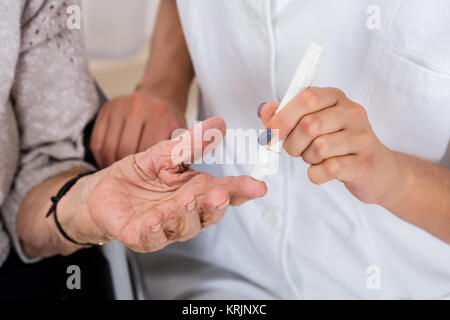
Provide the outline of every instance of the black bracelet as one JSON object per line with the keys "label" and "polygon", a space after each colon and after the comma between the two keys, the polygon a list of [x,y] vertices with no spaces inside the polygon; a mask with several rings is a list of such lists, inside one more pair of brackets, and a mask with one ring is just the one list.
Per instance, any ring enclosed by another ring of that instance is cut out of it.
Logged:
{"label": "black bracelet", "polygon": [[97,246],[97,244],[87,243],[80,243],[68,236],[61,226],[57,218],[57,204],[61,199],[75,184],[81,178],[94,173],[97,171],[88,171],[90,172],[85,172],[78,175],[67,182],[58,192],[56,196],[51,197],[52,205],[46,215],[46,219],[54,212],[54,220],[58,230],[64,238],[73,243],[82,246]]}

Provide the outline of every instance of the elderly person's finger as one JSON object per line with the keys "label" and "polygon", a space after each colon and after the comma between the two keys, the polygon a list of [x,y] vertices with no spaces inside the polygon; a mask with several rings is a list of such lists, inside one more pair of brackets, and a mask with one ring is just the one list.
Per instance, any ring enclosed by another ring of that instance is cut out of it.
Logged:
{"label": "elderly person's finger", "polygon": [[[180,194],[175,193],[172,198],[159,204],[150,211],[139,215],[135,215],[128,223],[126,227],[117,238],[128,246],[133,250],[139,252],[152,252],[160,249],[175,241],[184,241],[195,237],[201,230],[201,226],[200,219],[198,214],[197,197],[194,192],[186,191]],[[139,210],[139,205],[136,205],[136,209]]]}
{"label": "elderly person's finger", "polygon": [[236,177],[227,177],[223,178],[215,179],[210,182],[210,189],[213,190],[219,189],[223,190],[227,192],[229,196],[230,206],[238,206],[250,200],[262,197],[267,193],[267,188],[264,182],[259,181],[249,176],[238,176]]}
{"label": "elderly person's finger", "polygon": [[219,189],[213,190],[206,195],[199,199],[200,213],[200,218],[201,224],[203,228],[213,225],[217,223],[221,220],[225,213],[228,208],[230,201],[228,192],[224,190]]}
{"label": "elderly person's finger", "polygon": [[[153,217],[149,216],[144,218],[144,222],[142,224],[142,229],[141,229],[139,242],[134,245],[129,247],[134,251],[139,252],[154,252],[163,248],[173,242],[167,239],[166,233],[164,231],[162,227],[162,223],[159,218],[155,221]],[[149,219],[148,223],[145,219]]]}
{"label": "elderly person's finger", "polygon": [[[204,227],[217,223],[222,217],[228,205],[236,206],[265,195],[267,191],[265,183],[246,176],[219,178],[182,167],[183,161],[193,160],[213,150],[216,145],[221,142],[225,133],[225,122],[219,118],[211,118],[197,125],[189,131],[182,134],[182,138],[162,142],[144,152],[127,157],[109,168],[108,172],[98,174],[102,182],[96,184],[96,194],[105,201],[95,203],[93,210],[96,219],[101,222],[102,228],[109,236],[122,242],[134,250],[141,252],[158,250],[175,241],[184,241],[195,237]],[[180,144],[188,149],[192,153],[183,154],[178,160],[172,157],[172,150]],[[115,212],[111,215],[105,208],[113,208]],[[116,197],[103,196],[112,192]]]}
{"label": "elderly person's finger", "polygon": [[[222,191],[229,196],[228,197],[231,206],[235,206],[243,204],[247,201],[262,197],[267,193],[267,188],[264,182],[259,181],[249,176],[242,176],[218,178],[212,176],[204,173],[198,174],[190,180],[189,183],[181,187],[180,190],[191,190],[197,193],[197,195],[206,195],[214,191]],[[212,205],[219,206],[225,202],[226,196],[216,192],[211,197]]]}
{"label": "elderly person's finger", "polygon": [[[162,229],[163,212],[156,208],[146,214],[133,215],[127,223],[126,227],[111,233],[113,237],[126,245],[135,252],[151,252],[156,251],[166,246],[167,246],[168,239]],[[112,221],[110,225],[113,226],[117,224]]]}
{"label": "elderly person's finger", "polygon": [[199,207],[197,201],[197,195],[195,191],[191,190],[183,190],[181,193],[179,189],[171,199],[160,204],[157,208],[162,214],[161,223],[161,230],[164,232],[167,239],[173,241],[186,241],[196,236],[201,231],[201,227],[199,215]]}
{"label": "elderly person's finger", "polygon": [[180,185],[193,176],[192,172],[186,172],[186,164],[192,163],[196,160],[201,158],[208,153],[213,151],[215,147],[221,143],[226,133],[226,127],[225,123],[221,118],[215,117],[206,120],[196,125],[173,140],[168,141],[164,141],[145,151],[134,156],[134,163],[137,167],[137,170],[148,176],[153,177],[155,173],[158,173],[158,177],[161,181],[170,186]]}
{"label": "elderly person's finger", "polygon": [[214,150],[223,140],[226,134],[226,125],[223,119],[216,117],[212,117],[194,126],[184,133],[173,140],[177,142],[177,144],[173,150],[171,150],[173,165],[178,165],[182,163],[187,163],[189,164],[195,162]]}

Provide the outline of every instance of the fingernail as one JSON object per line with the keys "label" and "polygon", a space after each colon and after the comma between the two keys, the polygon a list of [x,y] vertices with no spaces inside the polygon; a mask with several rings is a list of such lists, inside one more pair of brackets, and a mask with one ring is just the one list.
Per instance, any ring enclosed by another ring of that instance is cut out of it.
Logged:
{"label": "fingernail", "polygon": [[261,145],[266,145],[271,141],[272,137],[272,130],[269,128],[267,128],[258,138],[258,143]]}
{"label": "fingernail", "polygon": [[186,205],[188,211],[192,211],[195,207],[195,204],[196,200],[194,197],[194,200],[190,203]]}
{"label": "fingernail", "polygon": [[151,230],[152,232],[156,232],[160,230],[161,226],[161,223],[159,223],[156,225],[151,226]]}
{"label": "fingernail", "polygon": [[261,117],[260,112],[262,108],[265,104],[265,102],[264,102],[260,104],[257,109],[257,115],[260,119]]}
{"label": "fingernail", "polygon": [[229,204],[229,197],[223,204],[217,207],[217,209],[222,209],[226,208]]}

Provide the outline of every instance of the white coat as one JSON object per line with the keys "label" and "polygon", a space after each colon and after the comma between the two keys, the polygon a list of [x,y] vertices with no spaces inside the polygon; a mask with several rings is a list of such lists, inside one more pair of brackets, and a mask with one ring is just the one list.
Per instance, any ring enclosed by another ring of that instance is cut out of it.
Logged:
{"label": "white coat", "polygon": [[[327,48],[327,53],[314,85],[341,88],[350,99],[365,106],[376,135],[389,148],[450,167],[450,2],[445,0],[424,1],[376,0],[179,0],[178,5],[183,27],[201,90],[201,117],[221,116],[230,128],[262,128],[255,109],[262,102],[281,100],[309,41],[317,42]],[[341,299],[362,298],[444,298],[450,296],[450,246],[415,226],[401,220],[381,206],[364,204],[349,193],[341,182],[334,181],[317,187],[307,179],[307,164],[284,153],[279,174],[267,180],[269,192],[265,197],[236,208],[230,208],[220,224],[203,231],[195,240],[174,245],[148,258],[147,267],[151,270],[150,295],[155,298],[270,298],[296,299],[335,298]],[[251,164],[231,165],[201,165],[196,168],[219,176],[250,174]]]}

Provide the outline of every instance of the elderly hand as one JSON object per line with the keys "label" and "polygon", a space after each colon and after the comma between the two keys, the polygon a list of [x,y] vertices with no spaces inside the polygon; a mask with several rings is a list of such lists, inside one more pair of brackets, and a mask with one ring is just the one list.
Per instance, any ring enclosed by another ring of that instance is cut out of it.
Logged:
{"label": "elderly hand", "polygon": [[268,103],[261,107],[259,114],[266,128],[279,129],[279,135],[280,139],[286,138],[283,148],[293,157],[302,157],[304,161],[311,165],[308,171],[309,179],[316,184],[322,184],[331,180],[336,179],[343,182],[348,190],[360,200],[367,203],[376,203],[385,202],[392,188],[396,188],[400,180],[399,173],[399,165],[396,155],[381,143],[371,128],[365,109],[360,105],[348,99],[341,90],[334,88],[325,88],[311,87],[301,93],[290,102],[285,108],[274,116],[278,103]]}
{"label": "elderly hand", "polygon": [[[80,193],[78,199],[85,203],[85,212],[74,216],[71,224],[66,224],[67,232],[80,242],[100,243],[116,239],[138,252],[149,252],[158,250],[176,241],[183,241],[193,238],[204,228],[218,222],[224,214],[229,205],[236,206],[255,198],[262,197],[266,192],[265,184],[246,176],[219,178],[185,168],[183,162],[193,160],[190,155],[201,154],[212,143],[216,145],[219,141],[209,143],[203,141],[204,132],[209,129],[219,129],[225,136],[225,124],[221,118],[212,118],[197,125],[202,127],[202,136],[194,137],[194,127],[175,140],[163,141],[144,152],[129,156],[102,171],[84,178],[76,185]],[[180,157],[173,157],[174,150],[181,147],[193,151]],[[68,221],[63,217],[59,217],[63,221]]]}

